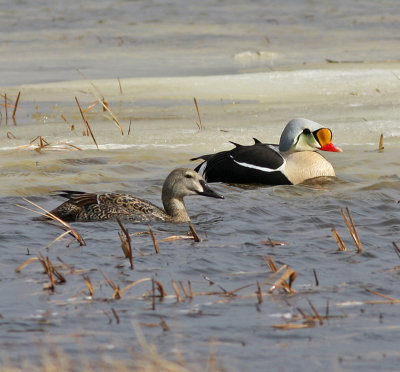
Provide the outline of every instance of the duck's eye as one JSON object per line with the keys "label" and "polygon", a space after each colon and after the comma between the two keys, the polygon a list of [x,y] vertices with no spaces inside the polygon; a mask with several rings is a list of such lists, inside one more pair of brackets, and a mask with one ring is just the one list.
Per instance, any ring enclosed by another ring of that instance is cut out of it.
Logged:
{"label": "duck's eye", "polygon": [[190,174],[186,174],[185,177],[186,178],[190,179],[194,177]]}
{"label": "duck's eye", "polygon": [[306,127],[303,131],[303,134],[308,135],[312,132],[307,128]]}

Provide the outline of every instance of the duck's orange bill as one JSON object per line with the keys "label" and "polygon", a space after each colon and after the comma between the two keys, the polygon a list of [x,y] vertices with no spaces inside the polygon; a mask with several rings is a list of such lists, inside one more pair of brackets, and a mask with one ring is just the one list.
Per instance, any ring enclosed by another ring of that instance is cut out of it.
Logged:
{"label": "duck's orange bill", "polygon": [[332,137],[332,133],[330,129],[326,128],[322,128],[315,132],[314,133],[321,147],[318,149],[324,151],[338,152],[342,152],[342,148],[341,150],[340,148],[335,146],[331,141]]}

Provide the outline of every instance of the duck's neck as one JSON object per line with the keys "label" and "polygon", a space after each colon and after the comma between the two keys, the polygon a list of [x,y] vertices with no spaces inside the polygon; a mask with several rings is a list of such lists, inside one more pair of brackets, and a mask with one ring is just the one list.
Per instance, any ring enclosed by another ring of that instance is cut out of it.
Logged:
{"label": "duck's neck", "polygon": [[186,222],[190,221],[190,218],[187,212],[183,199],[175,198],[168,198],[163,196],[163,198],[162,199],[165,211],[173,222]]}

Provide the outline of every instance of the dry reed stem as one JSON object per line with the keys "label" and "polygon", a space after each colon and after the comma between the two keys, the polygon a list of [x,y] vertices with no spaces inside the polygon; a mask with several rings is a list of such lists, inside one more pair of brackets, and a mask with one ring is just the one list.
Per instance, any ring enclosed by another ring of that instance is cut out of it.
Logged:
{"label": "dry reed stem", "polygon": [[263,257],[264,261],[269,268],[271,272],[276,273],[278,270],[272,258],[268,255],[265,257]]}
{"label": "dry reed stem", "polygon": [[120,322],[119,316],[118,315],[114,308],[111,308],[111,310],[116,320],[116,323],[119,324]]}
{"label": "dry reed stem", "polygon": [[181,296],[177,285],[175,281],[176,280],[171,279],[172,286],[174,290],[176,297],[177,302],[181,302]]}
{"label": "dry reed stem", "polygon": [[5,111],[6,121],[6,125],[8,122],[8,111],[7,98],[7,94],[4,94],[4,105]]}
{"label": "dry reed stem", "polygon": [[196,98],[195,97],[193,98],[197,113],[198,114],[199,122],[196,121],[197,127],[198,125],[199,130],[201,130],[205,129],[205,126],[203,125],[199,109]]}
{"label": "dry reed stem", "polygon": [[158,240],[159,244],[161,242],[167,242],[181,240],[194,240],[194,236],[186,235],[174,235]]}
{"label": "dry reed stem", "polygon": [[263,297],[260,285],[258,281],[257,282],[257,289],[256,293],[257,295],[258,303],[260,306],[263,302]]}
{"label": "dry reed stem", "polygon": [[321,325],[323,325],[323,319],[322,317],[314,306],[311,302],[310,300],[307,300],[314,313],[320,324]]}
{"label": "dry reed stem", "polygon": [[346,207],[346,211],[348,215],[348,219],[345,213],[341,207],[340,209],[342,214],[344,218],[346,225],[353,240],[357,248],[357,253],[361,253],[363,250],[361,242],[356,228],[353,220],[351,214],[350,210]]}
{"label": "dry reed stem", "polygon": [[84,277],[83,275],[84,281],[85,279],[86,286],[87,286],[91,297],[94,297],[95,293],[95,291],[90,279],[86,274]]}
{"label": "dry reed stem", "polygon": [[121,246],[126,258],[128,258],[130,263],[130,267],[132,271],[134,268],[133,257],[131,243],[131,239],[128,231],[124,226],[118,217],[116,217],[116,219],[124,235],[122,235],[119,231],[118,234],[119,235],[121,242]]}
{"label": "dry reed stem", "polygon": [[149,232],[151,236],[155,250],[156,254],[159,254],[159,246],[154,234],[151,228],[150,224],[148,224]]}
{"label": "dry reed stem", "polygon": [[77,272],[77,271],[64,261],[59,257],[56,258],[61,262],[63,266],[69,270],[70,274],[76,274]]}
{"label": "dry reed stem", "polygon": [[66,117],[62,114],[61,113],[61,118],[63,119],[66,124],[70,126],[71,131],[74,131],[75,130],[75,126],[73,124],[69,123],[69,122]]}
{"label": "dry reed stem", "polygon": [[190,297],[189,296],[189,295],[182,281],[179,281],[179,284],[186,298]]}
{"label": "dry reed stem", "polygon": [[14,139],[18,138],[10,131],[6,131],[8,132],[6,134],[8,139]]}
{"label": "dry reed stem", "polygon": [[99,150],[98,144],[94,136],[90,126],[88,122],[84,116],[84,114],[82,110],[81,106],[76,96],[75,99],[78,106],[82,119],[86,126],[88,132],[92,138],[98,150]]}
{"label": "dry reed stem", "polygon": [[131,127],[132,120],[130,118],[129,124],[128,133],[126,134],[130,135]]}
{"label": "dry reed stem", "polygon": [[392,242],[394,249],[399,258],[400,258],[400,249],[396,243],[394,242]]}
{"label": "dry reed stem", "polygon": [[[291,288],[292,284],[296,278],[297,274],[295,270],[291,269],[288,265],[283,265],[276,273],[283,270],[284,269],[286,269],[283,273],[280,278],[273,283],[269,290],[269,293],[272,293],[275,289],[280,287],[281,288],[285,290],[285,292],[290,293],[295,293],[295,291]],[[289,279],[289,284],[285,281]]]}
{"label": "dry reed stem", "polygon": [[399,303],[400,301],[400,300],[386,295],[376,291],[370,289],[366,289],[368,292],[377,296],[379,296],[388,300],[389,300],[394,303]]}
{"label": "dry reed stem", "polygon": [[50,243],[47,245],[46,245],[45,249],[49,249],[51,245],[52,245],[58,241],[59,241],[66,235],[71,234],[71,230],[66,230],[57,237]]}
{"label": "dry reed stem", "polygon": [[334,237],[338,245],[338,250],[341,251],[346,251],[346,249],[347,249],[345,244],[339,235],[339,234],[336,229],[336,228],[333,227],[331,230]]}
{"label": "dry reed stem", "polygon": [[102,274],[106,281],[114,291],[114,292],[112,296],[113,299],[119,299],[122,297],[121,294],[122,293],[117,285],[109,278],[108,278],[102,270],[99,270],[101,274]]}
{"label": "dry reed stem", "polygon": [[313,271],[315,281],[315,285],[318,286],[319,286],[319,282],[316,270],[314,268]]}
{"label": "dry reed stem", "polygon": [[283,246],[287,245],[287,243],[282,241],[275,241],[268,238],[268,240],[266,241],[260,241],[260,245],[261,244],[274,247],[277,246]]}
{"label": "dry reed stem", "polygon": [[33,147],[33,150],[40,153],[43,149],[59,151],[75,149],[82,151],[82,149],[74,145],[67,143],[62,142],[58,143],[66,147],[61,147],[59,148],[54,145],[52,145],[48,142],[41,136],[38,136],[31,140],[30,139],[29,145],[25,145],[17,147],[18,150],[27,148],[31,148],[35,141],[36,141],[40,142],[35,146],[37,147]]}
{"label": "dry reed stem", "polygon": [[379,145],[378,149],[380,153],[383,152],[384,148],[383,143],[383,134],[380,135]]}
{"label": "dry reed stem", "polygon": [[15,119],[15,117],[19,101],[21,92],[19,91],[15,102],[14,109],[12,114],[12,118]]}
{"label": "dry reed stem", "polygon": [[192,223],[191,222],[190,220],[189,222],[189,227],[192,235],[195,242],[200,242],[201,240],[198,235]]}
{"label": "dry reed stem", "polygon": [[154,282],[157,286],[158,290],[160,294],[160,297],[164,297],[168,294],[165,291],[163,286],[162,283],[152,278],[142,278],[131,283],[125,287],[120,290],[120,292],[121,294],[137,285],[138,284],[145,282],[154,280]]}
{"label": "dry reed stem", "polygon": [[194,294],[191,281],[189,279],[188,284],[188,286],[190,294],[190,298],[192,299],[194,298]]}
{"label": "dry reed stem", "polygon": [[119,128],[121,132],[121,135],[124,135],[124,132],[122,127],[120,123],[116,117],[105,103],[106,102],[102,102],[104,101],[99,99],[98,101],[103,107],[103,109],[109,113],[116,124]]}
{"label": "dry reed stem", "polygon": [[123,92],[121,82],[119,76],[117,79],[118,81],[120,93],[121,95]]}
{"label": "dry reed stem", "polygon": [[60,224],[65,228],[70,231],[72,236],[78,241],[81,246],[85,246],[86,244],[83,239],[77,231],[72,228],[69,224],[49,211],[35,203],[31,201],[26,198],[21,198],[25,201],[29,203],[44,212],[44,213],[36,211],[21,205],[17,204],[15,205],[21,208],[26,209],[43,216],[49,217]]}
{"label": "dry reed stem", "polygon": [[15,269],[15,272],[19,273],[24,268],[30,264],[34,262],[40,261],[40,258],[38,257],[32,257],[20,265]]}
{"label": "dry reed stem", "polygon": [[298,324],[288,323],[284,323],[282,324],[275,324],[271,326],[272,328],[280,330],[294,330],[307,328],[311,328],[315,327],[315,323],[306,323]]}

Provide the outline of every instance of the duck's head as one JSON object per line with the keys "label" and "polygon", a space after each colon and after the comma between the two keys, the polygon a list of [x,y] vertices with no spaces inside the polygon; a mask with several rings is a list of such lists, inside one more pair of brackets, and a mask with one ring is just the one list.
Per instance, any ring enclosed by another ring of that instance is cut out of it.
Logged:
{"label": "duck's head", "polygon": [[208,185],[202,177],[195,171],[190,169],[183,168],[179,168],[174,170],[169,174],[164,182],[162,191],[163,199],[166,197],[169,198],[176,198],[180,199],[186,196],[195,195],[200,195],[217,198],[223,199],[224,197],[213,190]]}
{"label": "duck's head", "polygon": [[283,131],[280,139],[279,148],[280,152],[309,151],[313,151],[317,150],[337,152],[342,152],[342,150],[331,142],[332,138],[332,133],[330,129],[322,127],[320,124],[310,120],[302,118],[291,119]]}

